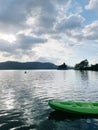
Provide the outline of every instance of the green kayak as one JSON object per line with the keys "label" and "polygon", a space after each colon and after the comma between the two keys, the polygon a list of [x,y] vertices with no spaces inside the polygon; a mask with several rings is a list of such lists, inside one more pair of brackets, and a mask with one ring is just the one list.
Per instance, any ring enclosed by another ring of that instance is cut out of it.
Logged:
{"label": "green kayak", "polygon": [[66,101],[68,102],[58,101],[52,100],[54,101],[49,101],[48,104],[50,107],[56,110],[60,110],[60,111],[73,113],[82,114],[98,114],[98,102],[70,102]]}

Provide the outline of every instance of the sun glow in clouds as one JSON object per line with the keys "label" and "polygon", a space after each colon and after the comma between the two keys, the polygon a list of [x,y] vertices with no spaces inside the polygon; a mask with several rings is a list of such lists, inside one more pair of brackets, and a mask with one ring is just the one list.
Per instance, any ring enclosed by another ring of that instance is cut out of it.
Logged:
{"label": "sun glow in clouds", "polygon": [[16,41],[16,37],[12,34],[0,34],[0,39],[7,41],[11,43],[15,41]]}

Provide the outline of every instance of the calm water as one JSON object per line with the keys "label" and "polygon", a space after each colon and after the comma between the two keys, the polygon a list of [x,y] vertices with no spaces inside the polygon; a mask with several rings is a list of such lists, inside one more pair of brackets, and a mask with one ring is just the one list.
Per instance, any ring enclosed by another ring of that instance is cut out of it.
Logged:
{"label": "calm water", "polygon": [[98,101],[98,72],[90,71],[85,71],[83,72],[71,70],[64,71],[56,70],[28,70],[26,74],[24,72],[26,71],[21,70],[13,71],[15,70],[9,71],[5,70],[7,71],[2,70],[4,71],[0,71],[0,130],[98,130],[98,117],[74,117],[70,115],[57,113],[50,108],[47,104],[49,100],[54,99],[62,100],[67,101]]}

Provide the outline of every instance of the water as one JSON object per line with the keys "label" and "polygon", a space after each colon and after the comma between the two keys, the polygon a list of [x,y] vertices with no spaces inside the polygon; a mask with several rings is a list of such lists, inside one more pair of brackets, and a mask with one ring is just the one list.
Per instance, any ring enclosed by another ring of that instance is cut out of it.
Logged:
{"label": "water", "polygon": [[82,71],[84,72],[79,71],[69,70],[65,71],[55,70],[27,70],[26,74],[24,70],[4,70],[0,71],[0,130],[98,130],[98,117],[74,117],[70,115],[70,116],[66,114],[57,113],[51,109],[48,105],[48,101],[52,99],[62,100],[67,101],[98,101],[98,72],[94,71]]}

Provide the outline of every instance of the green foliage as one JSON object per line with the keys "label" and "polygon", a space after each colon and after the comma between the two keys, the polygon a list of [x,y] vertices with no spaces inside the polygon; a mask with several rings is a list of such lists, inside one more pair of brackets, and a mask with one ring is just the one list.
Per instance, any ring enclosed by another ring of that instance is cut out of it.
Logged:
{"label": "green foliage", "polygon": [[82,69],[80,70],[87,68],[89,65],[89,63],[87,59],[84,60],[79,63],[75,65],[75,69],[80,69],[78,70]]}

